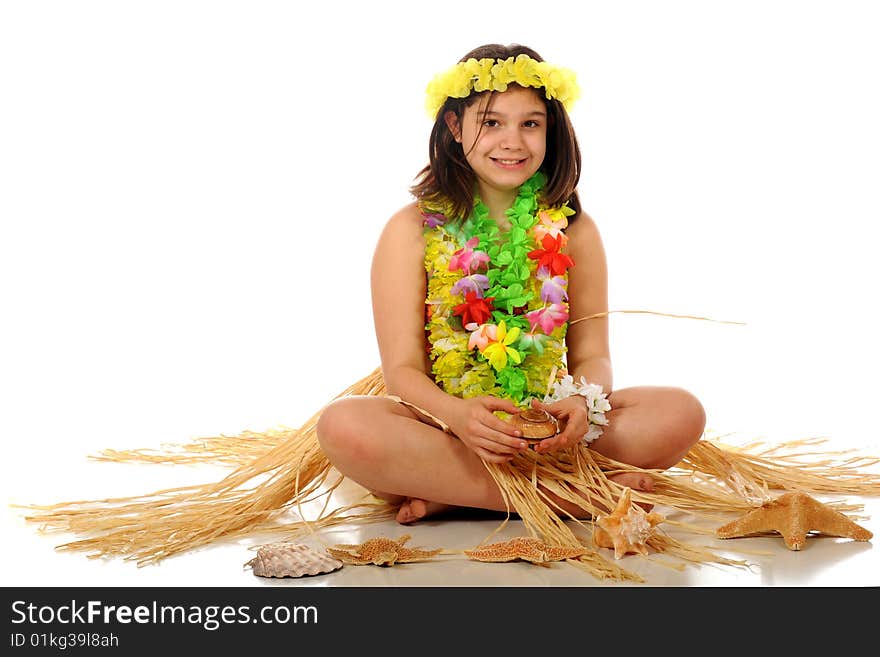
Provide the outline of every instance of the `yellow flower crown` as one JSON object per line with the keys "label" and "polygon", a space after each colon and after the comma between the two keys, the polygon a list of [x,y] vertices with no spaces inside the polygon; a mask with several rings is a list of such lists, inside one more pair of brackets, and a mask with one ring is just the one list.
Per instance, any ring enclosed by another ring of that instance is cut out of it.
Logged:
{"label": "yellow flower crown", "polygon": [[478,60],[473,58],[458,63],[445,72],[436,75],[427,87],[426,107],[432,118],[436,117],[437,113],[449,97],[462,98],[469,96],[473,91],[480,92],[491,90],[505,92],[509,84],[516,83],[524,87],[543,88],[548,99],[558,99],[568,111],[580,94],[574,72],[568,69],[537,61],[524,54],[520,54],[516,58],[510,57],[505,60],[486,58]]}

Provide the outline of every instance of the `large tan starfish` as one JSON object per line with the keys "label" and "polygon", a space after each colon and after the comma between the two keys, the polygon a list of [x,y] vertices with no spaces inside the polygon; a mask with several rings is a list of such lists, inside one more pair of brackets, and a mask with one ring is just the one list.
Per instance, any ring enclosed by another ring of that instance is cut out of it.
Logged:
{"label": "large tan starfish", "polygon": [[654,526],[665,520],[663,516],[655,512],[647,513],[641,507],[631,504],[631,489],[626,487],[621,494],[616,507],[613,512],[605,516],[598,516],[593,532],[593,541],[598,547],[614,548],[616,560],[631,552],[637,552],[644,555],[648,554],[647,541],[655,533]]}
{"label": "large tan starfish", "polygon": [[559,561],[574,558],[586,554],[587,550],[583,548],[558,546],[549,546],[539,539],[532,537],[517,537],[507,541],[495,543],[471,550],[465,550],[464,553],[469,559],[486,562],[507,562],[519,559],[536,563],[542,563],[550,561]]}
{"label": "large tan starfish", "polygon": [[404,535],[395,540],[383,537],[372,538],[361,544],[340,544],[326,548],[329,554],[347,564],[356,565],[365,565],[369,564],[390,566],[395,564],[428,560],[440,553],[442,548],[430,550],[413,549],[402,547],[412,536]]}
{"label": "large tan starfish", "polygon": [[791,550],[801,550],[805,545],[807,533],[813,531],[832,536],[850,538],[861,541],[869,541],[872,537],[872,533],[854,522],[843,514],[801,492],[791,492],[767,502],[761,507],[753,510],[738,519],[716,529],[716,535],[721,538],[734,538],[770,532],[776,532],[782,535],[786,546]]}

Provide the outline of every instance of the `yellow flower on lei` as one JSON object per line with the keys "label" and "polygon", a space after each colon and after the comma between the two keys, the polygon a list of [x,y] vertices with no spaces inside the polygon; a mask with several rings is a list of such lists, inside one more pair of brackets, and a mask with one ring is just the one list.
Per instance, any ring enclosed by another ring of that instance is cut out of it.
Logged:
{"label": "yellow flower on lei", "polygon": [[500,393],[496,386],[496,378],[488,362],[474,362],[470,369],[462,374],[458,383],[458,387],[457,392],[464,398],[468,398],[488,394],[492,394],[499,395]]}
{"label": "yellow flower on lei", "polygon": [[507,330],[506,323],[502,320],[497,326],[496,337],[496,341],[489,344],[483,349],[482,353],[487,359],[495,370],[500,370],[506,367],[509,358],[515,364],[519,364],[522,359],[520,353],[514,348],[510,346],[518,340],[521,330],[517,327]]}
{"label": "yellow flower on lei", "polygon": [[445,379],[454,379],[461,377],[465,370],[467,363],[466,353],[460,350],[451,350],[443,353],[434,363],[434,374]]}

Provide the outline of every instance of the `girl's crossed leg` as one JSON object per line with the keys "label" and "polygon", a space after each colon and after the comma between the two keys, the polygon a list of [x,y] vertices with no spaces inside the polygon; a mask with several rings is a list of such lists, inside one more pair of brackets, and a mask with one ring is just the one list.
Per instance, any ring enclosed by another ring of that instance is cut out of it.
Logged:
{"label": "girl's crossed leg", "polygon": [[[397,521],[408,523],[452,507],[469,507],[499,511],[507,510],[499,488],[480,458],[462,442],[429,423],[428,419],[396,401],[384,397],[356,396],[333,401],[322,413],[317,426],[317,436],[323,450],[337,470],[393,504],[400,505]],[[613,409],[605,414],[609,421],[602,436],[591,444],[592,449],[612,459],[646,469],[666,469],[676,464],[701,437],[705,426],[705,413],[699,401],[686,390],[669,387],[634,387],[613,392],[609,397]],[[640,490],[650,490],[653,484],[649,476],[638,473],[624,473],[611,477],[619,484]],[[556,499],[572,515],[583,516],[584,510]]]}

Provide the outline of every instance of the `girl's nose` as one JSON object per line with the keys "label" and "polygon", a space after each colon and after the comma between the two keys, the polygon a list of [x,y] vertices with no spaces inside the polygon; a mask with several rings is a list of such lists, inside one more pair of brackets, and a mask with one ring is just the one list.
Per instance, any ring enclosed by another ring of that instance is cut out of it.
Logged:
{"label": "girl's nose", "polygon": [[516,149],[522,146],[523,142],[522,137],[518,129],[514,128],[509,130],[504,133],[501,143],[501,148]]}

